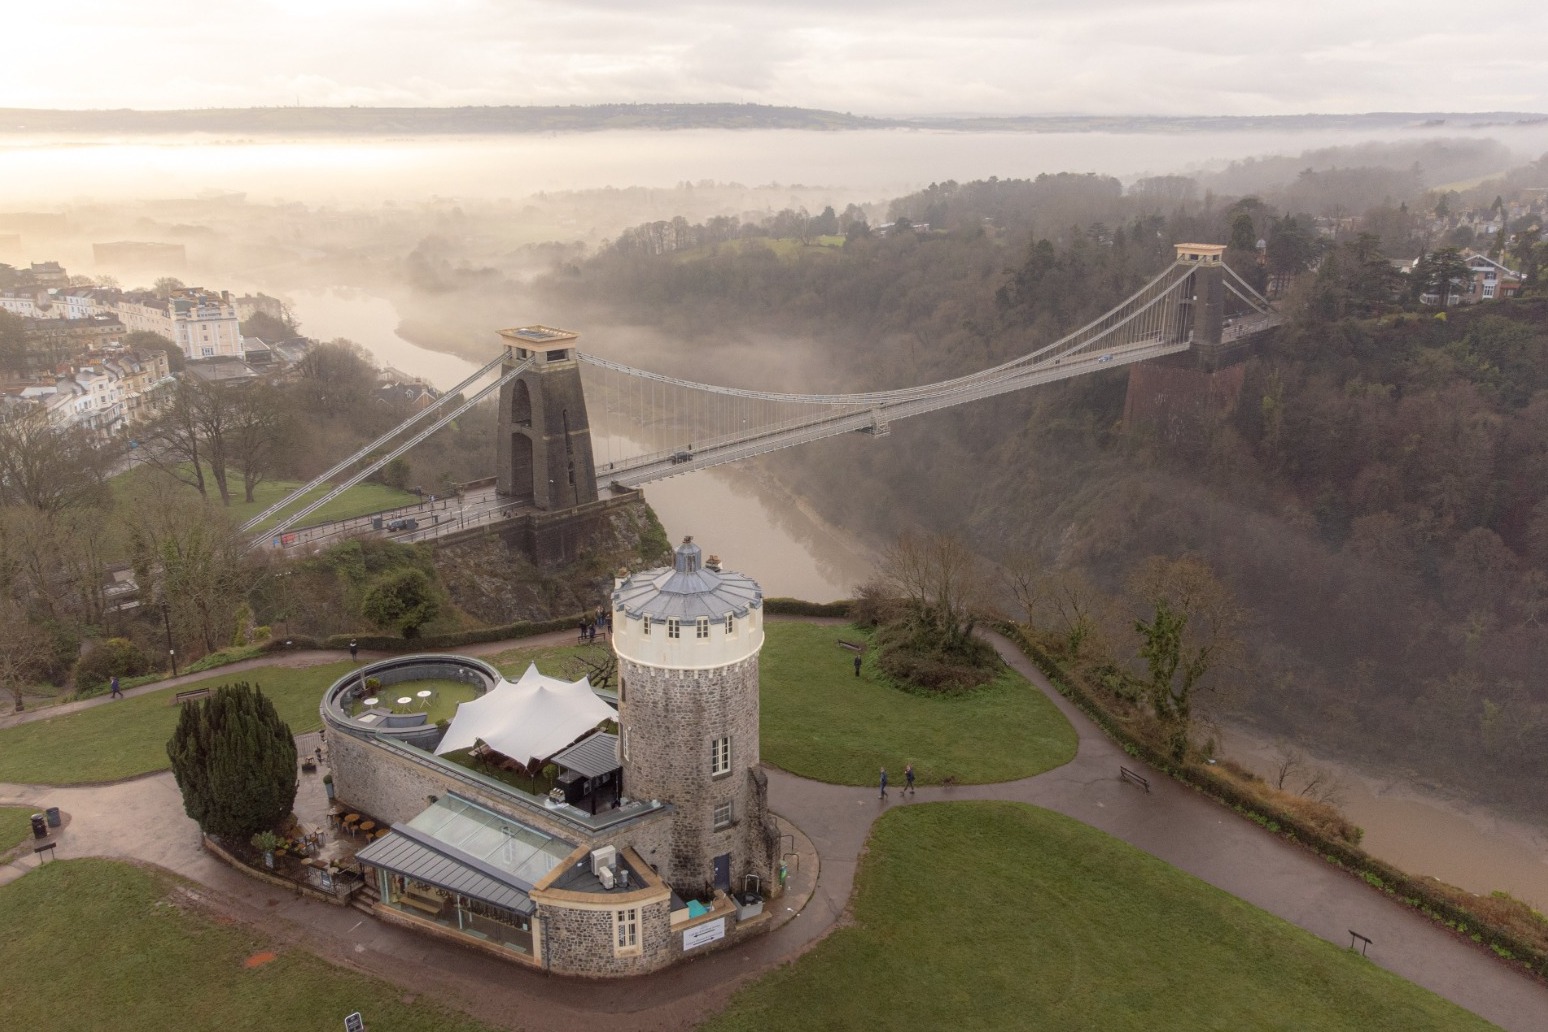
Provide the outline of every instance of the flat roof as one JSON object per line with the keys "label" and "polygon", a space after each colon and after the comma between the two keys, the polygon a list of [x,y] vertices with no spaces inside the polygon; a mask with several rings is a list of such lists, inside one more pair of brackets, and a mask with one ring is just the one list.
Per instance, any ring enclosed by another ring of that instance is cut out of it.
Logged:
{"label": "flat roof", "polygon": [[573,331],[539,325],[499,330],[499,333],[506,338],[534,345],[545,345],[577,339],[579,334]]}
{"label": "flat roof", "polygon": [[618,736],[604,732],[598,732],[553,755],[552,762],[588,778],[595,778],[621,768],[617,750]]}

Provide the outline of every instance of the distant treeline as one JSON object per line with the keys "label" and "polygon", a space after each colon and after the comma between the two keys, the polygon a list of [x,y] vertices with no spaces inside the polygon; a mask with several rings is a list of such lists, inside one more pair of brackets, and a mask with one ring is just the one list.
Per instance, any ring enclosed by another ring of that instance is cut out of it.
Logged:
{"label": "distant treeline", "polygon": [[195,132],[361,134],[399,133],[453,134],[577,132],[624,129],[779,129],[834,130],[918,128],[990,132],[1128,132],[1241,131],[1328,129],[1365,130],[1416,127],[1474,128],[1547,122],[1548,115],[1524,112],[1315,114],[1275,116],[1008,116],[903,118],[870,117],[819,109],[739,103],[650,103],[555,106],[390,107],[300,107],[214,108],[171,110],[68,110],[0,108],[0,133],[178,133]]}

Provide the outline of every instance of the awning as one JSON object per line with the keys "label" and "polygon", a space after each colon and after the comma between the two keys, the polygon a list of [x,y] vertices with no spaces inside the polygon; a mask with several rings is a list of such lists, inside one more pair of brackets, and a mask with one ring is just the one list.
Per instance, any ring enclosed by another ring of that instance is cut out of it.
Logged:
{"label": "awning", "polygon": [[536,908],[524,890],[507,884],[477,869],[465,860],[457,860],[397,829],[355,853],[357,861],[472,898],[524,915],[533,914]]}
{"label": "awning", "polygon": [[493,689],[478,699],[461,704],[435,753],[440,754],[473,747],[479,740],[496,751],[525,764],[535,760],[545,760],[603,722],[616,718],[616,712],[594,693],[586,677],[571,683],[541,674],[533,664],[515,683],[502,679]]}
{"label": "awning", "polygon": [[617,748],[618,736],[602,732],[598,732],[552,756],[552,761],[559,766],[588,778],[595,778],[621,768]]}

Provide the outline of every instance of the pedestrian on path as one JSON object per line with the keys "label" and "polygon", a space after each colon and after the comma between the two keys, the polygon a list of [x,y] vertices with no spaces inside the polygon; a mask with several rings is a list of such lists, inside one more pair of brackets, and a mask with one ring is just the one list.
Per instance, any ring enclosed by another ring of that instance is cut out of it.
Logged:
{"label": "pedestrian on path", "polygon": [[118,675],[113,675],[110,682],[110,698],[124,698],[120,685],[120,680]]}
{"label": "pedestrian on path", "polygon": [[860,677],[862,664],[862,659],[859,655],[855,655],[853,662],[854,674],[856,678]]}
{"label": "pedestrian on path", "polygon": [[352,639],[349,644],[349,650],[352,661],[356,661],[358,654],[358,645],[356,640]]}
{"label": "pedestrian on path", "polygon": [[887,792],[888,776],[885,766],[880,769],[880,798],[883,799],[887,798]]}
{"label": "pedestrian on path", "polygon": [[915,775],[913,765],[910,763],[905,766],[905,793],[914,794]]}

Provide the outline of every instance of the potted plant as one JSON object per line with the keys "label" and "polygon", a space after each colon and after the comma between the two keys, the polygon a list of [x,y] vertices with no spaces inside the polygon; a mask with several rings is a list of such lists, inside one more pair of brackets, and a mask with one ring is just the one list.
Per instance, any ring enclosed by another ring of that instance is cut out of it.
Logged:
{"label": "potted plant", "polygon": [[326,793],[327,799],[331,802],[335,798],[335,791],[332,773],[328,773],[323,776],[322,781]]}
{"label": "potted plant", "polygon": [[281,840],[273,831],[265,830],[254,835],[250,843],[262,853],[266,867],[272,870],[275,865],[275,851],[281,845]]}

